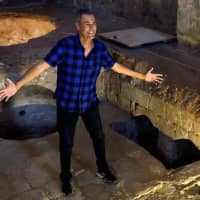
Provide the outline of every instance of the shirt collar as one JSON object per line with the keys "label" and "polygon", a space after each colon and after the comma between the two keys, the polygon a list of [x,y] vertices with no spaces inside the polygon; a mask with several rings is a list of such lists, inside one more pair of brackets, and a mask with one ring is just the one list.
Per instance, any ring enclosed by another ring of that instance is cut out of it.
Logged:
{"label": "shirt collar", "polygon": [[[80,35],[78,34],[76,34],[75,37],[77,44],[83,48],[84,49],[80,41]],[[96,44],[96,39],[93,39],[93,45],[94,43],[93,50],[96,49],[97,45]]]}

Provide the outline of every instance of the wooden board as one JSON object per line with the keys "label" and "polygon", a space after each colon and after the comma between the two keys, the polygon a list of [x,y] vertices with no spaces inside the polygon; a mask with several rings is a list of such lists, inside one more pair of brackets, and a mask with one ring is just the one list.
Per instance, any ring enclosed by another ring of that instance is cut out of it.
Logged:
{"label": "wooden board", "polygon": [[139,27],[137,28],[121,30],[110,32],[103,33],[99,34],[99,36],[105,39],[113,41],[129,47],[135,47],[140,46],[146,44],[154,43],[159,42],[166,42],[168,41],[177,38],[174,36],[169,34],[163,33],[159,31],[143,27]]}

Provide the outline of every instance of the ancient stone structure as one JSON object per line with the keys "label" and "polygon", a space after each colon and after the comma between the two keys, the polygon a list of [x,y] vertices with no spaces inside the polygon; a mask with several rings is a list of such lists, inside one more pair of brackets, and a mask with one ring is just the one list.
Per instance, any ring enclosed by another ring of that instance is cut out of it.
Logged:
{"label": "ancient stone structure", "polygon": [[[155,63],[162,67],[155,69],[170,76],[167,83],[172,83],[171,86],[167,84],[156,86],[110,72],[102,71],[98,81],[97,91],[100,98],[104,98],[135,115],[144,114],[148,116],[156,127],[174,138],[190,138],[200,148],[200,142],[199,138],[200,104],[199,93],[194,90],[199,84],[199,58],[191,55],[191,48],[184,54],[184,50],[177,45],[154,47],[152,52],[149,48],[133,50],[129,50],[129,57],[124,56],[127,49],[123,48],[114,50],[110,44],[111,53],[117,61],[131,68],[141,72],[146,72],[149,64]],[[75,199],[94,199],[99,200],[106,199],[123,199],[146,200],[158,199],[162,200],[187,199],[199,199],[200,176],[199,172],[200,168],[199,161],[176,171],[166,171],[162,164],[137,145],[131,143],[112,131],[108,126],[113,120],[127,120],[127,113],[117,109],[113,106],[102,103],[101,112],[103,116],[104,125],[107,141],[109,159],[119,174],[120,184],[108,187],[95,179],[94,166],[89,164],[94,162],[89,140],[86,136],[86,131],[80,122],[77,128],[79,132],[76,145],[76,150],[73,162],[75,179]],[[133,20],[137,15],[140,20],[146,19],[158,28],[163,25],[170,30],[176,31],[170,24],[176,24],[175,2],[167,0],[132,0],[100,1],[66,0],[50,1],[43,7],[28,7],[33,0],[1,0],[0,2],[11,12],[13,4],[17,4],[18,11],[23,13],[32,12],[43,15],[48,15],[56,21],[57,29],[46,36],[31,40],[27,43],[0,48],[0,77],[1,81],[5,76],[10,76],[15,80],[30,67],[43,57],[58,39],[74,31],[73,19],[74,15],[72,7],[66,9],[64,3],[79,6],[83,3],[90,7],[100,9],[97,11],[104,10],[108,14],[112,14],[112,18],[104,18],[109,16],[103,14],[98,22],[100,31],[128,28],[127,24],[120,24],[119,16],[131,18],[131,24],[135,25]],[[64,198],[60,191],[60,183],[58,179],[58,159],[57,135],[53,134],[48,137],[25,141],[11,141],[0,139],[0,156],[2,161],[0,167],[0,199],[55,199],[59,200]],[[18,115],[20,121],[24,120],[29,113],[29,109],[36,104],[40,107],[33,107],[42,111],[41,103],[54,105],[52,94],[55,88],[56,78],[56,69],[50,69],[33,81],[22,90],[14,100],[14,104],[17,108],[14,113]],[[180,83],[179,79],[189,88],[173,87],[175,81]],[[186,5],[192,5],[197,8],[193,1],[179,1]],[[181,62],[182,56],[186,57],[185,63]],[[37,120],[44,121],[41,114]],[[1,113],[5,105],[0,104]],[[7,112],[12,118],[14,112]],[[0,7],[4,13],[6,8]],[[41,0],[35,0],[35,2],[44,2]],[[145,12],[141,12],[146,5]],[[113,14],[118,15],[116,19]],[[164,12],[162,8],[167,8]],[[35,119],[30,116],[30,120]],[[27,103],[31,106],[26,107]]]}
{"label": "ancient stone structure", "polygon": [[[200,132],[199,127],[199,94],[194,91],[190,88],[179,89],[163,85],[159,87],[154,87],[144,84],[137,80],[130,80],[130,79],[116,74],[112,72],[102,72],[102,73],[99,79],[97,88],[99,96],[102,98],[106,98],[115,104],[133,114],[146,114],[152,121],[155,125],[165,133],[175,138],[189,138],[198,146],[200,146],[200,141],[197,140]],[[96,9],[103,10],[107,13],[131,19],[135,18],[154,21],[156,27],[161,21],[164,27],[168,27],[168,24],[171,31],[175,23],[177,6],[176,5],[176,1],[167,0],[167,1],[162,0],[158,1],[153,0],[133,1],[110,1],[106,2],[101,0],[95,2],[91,1],[75,0],[70,3],[77,7],[87,6]],[[193,44],[198,40],[198,34],[191,35],[189,30],[184,32],[184,28],[193,31],[198,31],[198,7],[199,5],[197,1],[189,1],[179,0],[179,9],[178,28],[179,38],[188,41]],[[129,66],[137,71],[146,72],[145,64],[140,63],[133,58],[125,58],[123,53],[117,53],[113,51],[112,54],[119,62]],[[50,72],[46,72],[46,73],[33,82],[37,84],[46,85],[47,88],[53,90],[52,77],[44,79],[47,73],[51,73],[54,78],[55,75]],[[186,15],[188,20],[185,24],[184,22]],[[195,19],[193,23],[191,23],[193,16]],[[191,11],[184,15],[185,11]],[[195,29],[189,29],[190,25]],[[12,1],[6,1],[3,3],[8,3]],[[21,14],[18,18],[23,17]],[[3,24],[1,27],[5,27]]]}

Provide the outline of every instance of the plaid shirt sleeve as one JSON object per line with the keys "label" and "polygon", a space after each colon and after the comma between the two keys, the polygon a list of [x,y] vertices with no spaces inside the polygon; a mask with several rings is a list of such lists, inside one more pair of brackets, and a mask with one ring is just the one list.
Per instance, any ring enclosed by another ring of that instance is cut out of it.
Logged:
{"label": "plaid shirt sleeve", "polygon": [[105,46],[104,45],[103,55],[103,59],[102,64],[104,68],[108,70],[112,68],[114,65],[116,61],[114,60],[110,54]]}
{"label": "plaid shirt sleeve", "polygon": [[64,45],[64,39],[63,39],[59,41],[58,41],[56,45],[51,49],[44,59],[50,66],[55,67],[60,64],[63,60],[65,50]]}

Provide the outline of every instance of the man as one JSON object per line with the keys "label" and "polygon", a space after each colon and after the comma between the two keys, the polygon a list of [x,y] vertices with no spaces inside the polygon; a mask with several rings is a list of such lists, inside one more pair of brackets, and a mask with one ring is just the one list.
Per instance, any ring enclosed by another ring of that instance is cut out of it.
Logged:
{"label": "man", "polygon": [[153,69],[147,72],[145,75],[131,70],[114,61],[112,57],[109,54],[107,49],[103,43],[95,39],[96,31],[96,22],[94,14],[90,9],[83,9],[78,12],[78,16],[75,24],[78,34],[74,36],[67,37],[61,40],[52,48],[43,61],[26,72],[18,82],[14,83],[8,79],[8,84],[7,88],[0,91],[0,100],[6,99],[4,100],[6,101],[12,96],[24,85],[39,75],[50,67],[58,67],[57,74],[57,87],[55,92],[55,96],[57,105],[57,120],[60,143],[60,156],[61,170],[60,177],[63,184],[62,187],[62,191],[67,195],[72,194],[71,180],[72,176],[70,171],[71,157],[75,126],[80,115],[89,133],[92,140],[96,157],[97,170],[97,176],[104,179],[107,183],[114,183],[117,179],[110,170],[106,158],[104,140],[104,136],[99,111],[98,102],[96,94],[96,81],[102,66],[107,69],[111,69],[116,72],[140,79],[149,82],[160,83],[163,79],[161,74],[155,74],[151,73]]}

